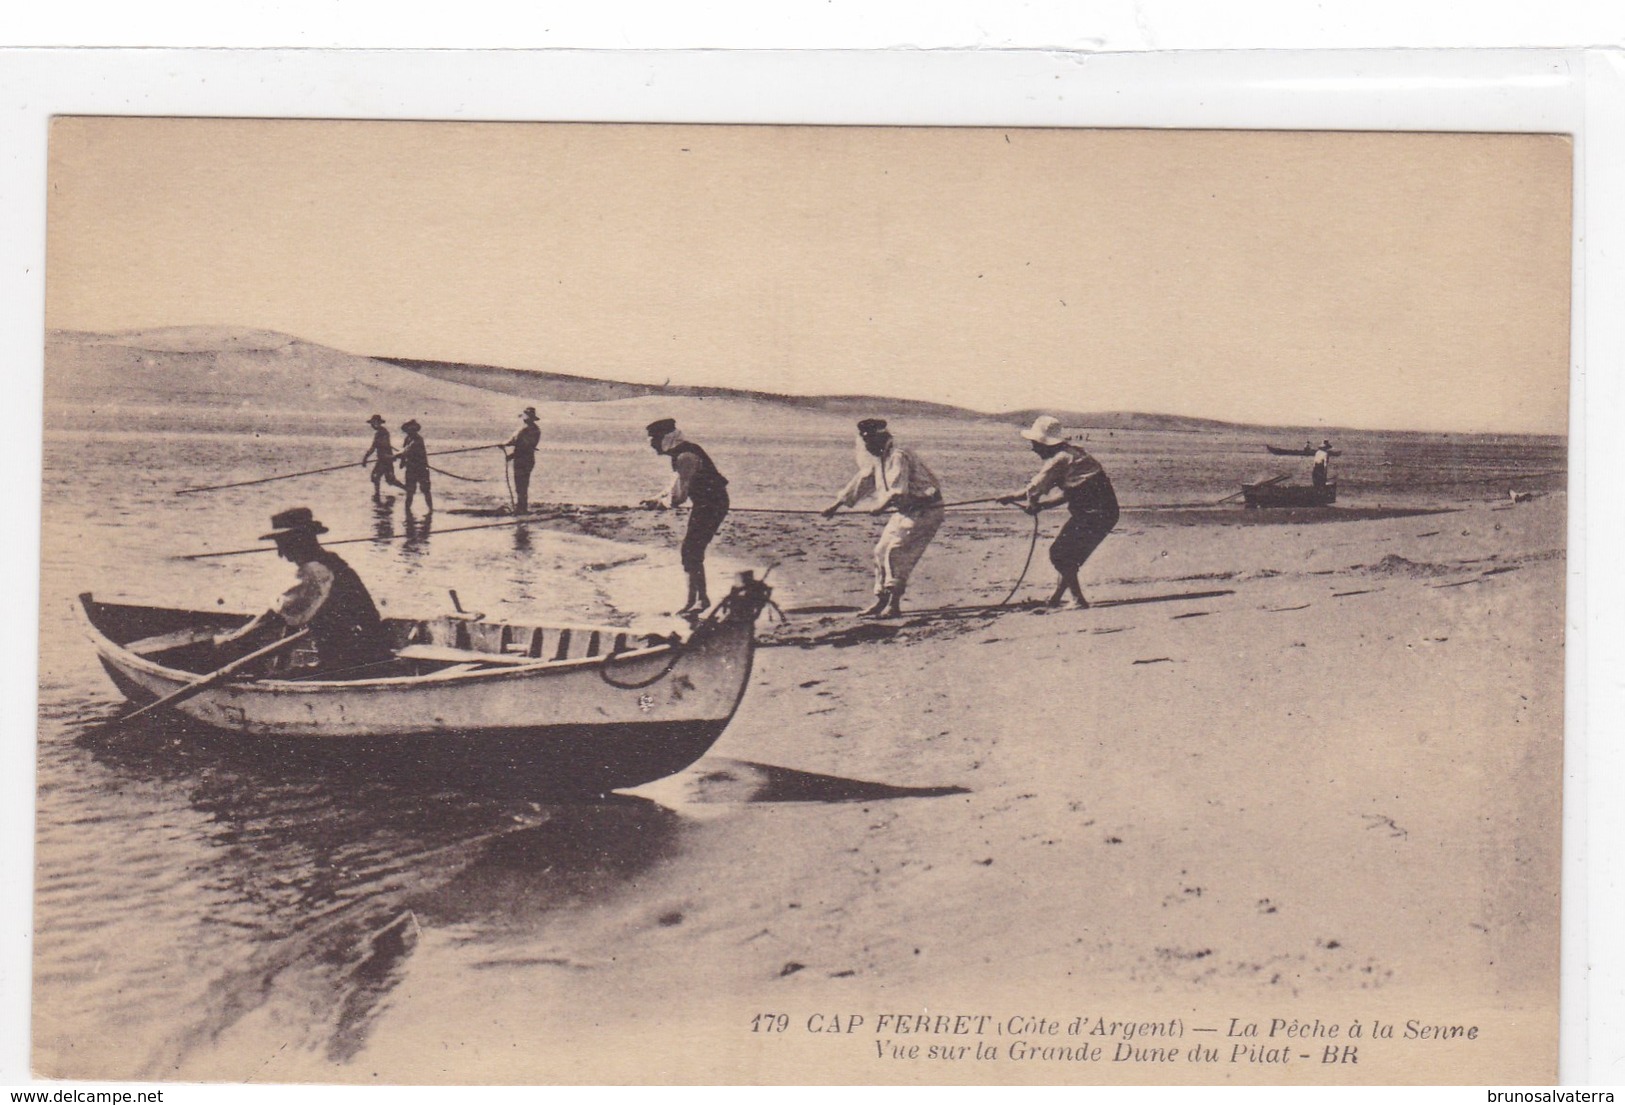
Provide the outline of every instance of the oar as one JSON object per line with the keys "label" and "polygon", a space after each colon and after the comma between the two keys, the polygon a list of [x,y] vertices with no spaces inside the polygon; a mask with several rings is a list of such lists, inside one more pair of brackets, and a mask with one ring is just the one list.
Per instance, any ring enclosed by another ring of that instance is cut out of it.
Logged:
{"label": "oar", "polygon": [[[178,495],[255,485],[354,468],[362,465],[351,463],[305,471],[275,475],[262,478],[219,485],[214,485],[181,489],[174,493]],[[495,443],[469,447],[431,452],[426,456],[441,456],[501,447]]]}
{"label": "oar", "polygon": [[157,700],[122,715],[114,720],[116,724],[125,723],[155,710],[176,705],[215,685],[219,684],[246,666],[288,648],[295,643],[309,636],[309,630],[302,630],[244,656]]}

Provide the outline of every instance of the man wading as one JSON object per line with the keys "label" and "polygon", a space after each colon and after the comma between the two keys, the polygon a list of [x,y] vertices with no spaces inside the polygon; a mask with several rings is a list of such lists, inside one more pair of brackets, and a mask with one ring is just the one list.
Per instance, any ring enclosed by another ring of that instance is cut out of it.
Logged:
{"label": "man wading", "polygon": [[405,487],[394,473],[395,455],[391,439],[383,418],[375,413],[368,421],[374,432],[373,442],[360,462],[364,468],[372,459],[374,465],[371,475],[375,502],[381,498],[381,485],[385,482],[394,487],[401,488]]}
{"label": "man wading", "polygon": [[[1050,560],[1059,573],[1059,581],[1047,604],[1057,606],[1070,591],[1072,609],[1088,608],[1078,577],[1079,570],[1119,520],[1119,508],[1111,482],[1099,463],[1081,447],[1067,441],[1060,421],[1050,416],[1039,416],[1030,429],[1019,431],[1045,463],[1023,491],[1001,497],[999,502],[1021,505],[1030,515],[1065,502],[1071,515],[1050,547]],[[1058,499],[1042,501],[1044,495],[1055,489],[1062,493]]]}
{"label": "man wading", "polygon": [[528,490],[540,437],[537,414],[534,407],[526,407],[521,416],[525,424],[503,447],[504,451],[512,465],[516,513],[528,512]]}
{"label": "man wading", "polygon": [[433,514],[432,491],[426,444],[421,434],[421,425],[415,420],[409,420],[400,427],[405,435],[401,452],[396,460],[403,465],[405,480],[405,511],[412,511],[414,493],[421,488],[427,514]]}
{"label": "man wading", "polygon": [[896,512],[882,532],[874,551],[875,577],[875,601],[859,617],[887,617],[899,614],[901,600],[914,567],[943,522],[944,510],[940,484],[930,470],[911,450],[895,442],[884,420],[870,418],[858,422],[857,473],[822,515],[831,519],[843,506],[850,507],[871,494],[877,498],[869,513],[879,515],[894,507]]}
{"label": "man wading", "polygon": [[314,664],[299,665],[300,673],[336,673],[389,661],[392,656],[377,608],[356,572],[337,555],[321,547],[317,536],[328,531],[307,508],[297,507],[273,515],[272,530],[260,539],[274,541],[279,555],[297,566],[297,581],[273,606],[237,631],[219,639],[216,645],[229,652],[245,654],[293,630],[308,629],[315,652]]}
{"label": "man wading", "polygon": [[675,474],[666,500],[648,499],[641,504],[650,509],[676,508],[686,501],[691,503],[687,530],[681,546],[681,562],[688,581],[688,598],[678,614],[698,614],[710,606],[704,560],[707,549],[729,511],[728,481],[719,471],[703,448],[685,439],[672,418],[652,422],[646,428],[651,446],[656,453],[668,456]]}

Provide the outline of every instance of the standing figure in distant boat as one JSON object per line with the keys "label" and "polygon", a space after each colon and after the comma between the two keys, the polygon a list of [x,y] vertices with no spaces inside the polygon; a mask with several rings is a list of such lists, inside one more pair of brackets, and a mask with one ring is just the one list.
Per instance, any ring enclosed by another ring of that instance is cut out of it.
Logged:
{"label": "standing figure in distant boat", "polygon": [[371,459],[374,463],[371,478],[374,489],[374,500],[378,501],[381,496],[381,485],[385,482],[396,488],[405,487],[394,473],[394,462],[395,456],[392,443],[383,418],[375,413],[367,422],[375,430],[372,443],[360,462],[365,467]]}
{"label": "standing figure in distant boat", "polygon": [[882,532],[874,550],[874,603],[858,615],[862,617],[888,617],[897,615],[911,574],[945,518],[940,482],[912,450],[896,442],[883,419],[869,418],[858,422],[857,473],[838,494],[836,500],[821,513],[831,519],[843,506],[850,508],[868,496],[875,496],[869,513],[879,515],[895,508],[896,512]]}
{"label": "standing figure in distant boat", "polygon": [[220,639],[216,644],[229,651],[247,653],[294,630],[308,630],[315,655],[314,666],[300,666],[300,674],[347,671],[389,661],[393,655],[377,608],[356,572],[337,555],[321,547],[317,537],[327,531],[308,508],[297,507],[273,515],[272,530],[260,539],[274,541],[279,555],[296,566],[296,583],[269,609],[238,630]]}
{"label": "standing figure in distant boat", "polygon": [[665,499],[645,499],[642,504],[647,509],[675,508],[686,502],[691,503],[686,534],[681,545],[681,563],[688,582],[687,599],[679,614],[699,614],[710,606],[704,561],[707,549],[729,511],[728,480],[722,475],[704,449],[685,438],[672,418],[651,422],[646,428],[651,447],[658,454],[668,456],[674,473],[673,482]]}
{"label": "standing figure in distant boat", "polygon": [[528,513],[528,491],[540,437],[537,414],[534,407],[526,407],[521,416],[525,424],[502,448],[512,465],[516,513]]}
{"label": "standing figure in distant boat", "polygon": [[1330,442],[1327,438],[1318,449],[1314,450],[1314,457],[1312,469],[1312,484],[1317,489],[1324,489],[1327,483],[1329,462],[1332,447]]}
{"label": "standing figure in distant boat", "polygon": [[415,491],[421,489],[427,514],[433,514],[432,492],[426,445],[421,434],[422,426],[413,418],[404,423],[401,428],[404,434],[402,449],[397,461],[402,464],[405,481],[405,511],[411,512]]}
{"label": "standing figure in distant boat", "polygon": [[[1060,577],[1047,605],[1058,606],[1069,592],[1071,608],[1088,609],[1078,577],[1079,570],[1115,526],[1119,518],[1119,507],[1112,484],[1099,462],[1086,451],[1068,440],[1058,419],[1040,415],[1031,428],[1020,432],[1043,462],[1038,473],[1022,491],[1001,497],[999,502],[1021,505],[1030,515],[1065,502],[1071,515],[1050,547],[1049,556]],[[1060,497],[1045,502],[1043,497],[1051,491],[1060,491]]]}

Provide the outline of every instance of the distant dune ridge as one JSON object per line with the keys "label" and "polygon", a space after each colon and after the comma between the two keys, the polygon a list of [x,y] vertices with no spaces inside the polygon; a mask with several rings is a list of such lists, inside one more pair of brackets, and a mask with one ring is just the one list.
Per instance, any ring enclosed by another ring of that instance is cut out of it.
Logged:
{"label": "distant dune ridge", "polygon": [[179,425],[186,406],[241,416],[297,416],[313,427],[348,422],[377,410],[394,424],[413,416],[446,428],[512,422],[514,399],[548,406],[542,414],[590,423],[665,416],[692,417],[701,413],[731,425],[757,425],[768,412],[785,431],[819,431],[867,415],[955,423],[1027,425],[1039,414],[1053,414],[1071,429],[1274,434],[1291,443],[1306,434],[1361,433],[1331,426],[1274,427],[1158,413],[1037,409],[986,412],[930,401],[866,395],[799,396],[725,387],[638,383],[487,365],[348,353],[277,332],[240,327],[191,325],[107,333],[55,330],[47,333],[45,388],[48,425],[76,414],[131,415],[145,412]]}

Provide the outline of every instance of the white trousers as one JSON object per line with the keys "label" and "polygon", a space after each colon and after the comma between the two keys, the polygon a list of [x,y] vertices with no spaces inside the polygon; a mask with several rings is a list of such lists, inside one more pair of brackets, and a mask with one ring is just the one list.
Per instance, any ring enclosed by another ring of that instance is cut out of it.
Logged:
{"label": "white trousers", "polygon": [[940,505],[918,512],[912,516],[901,513],[894,514],[884,529],[874,551],[876,593],[906,584],[925,550],[943,523],[945,512]]}

